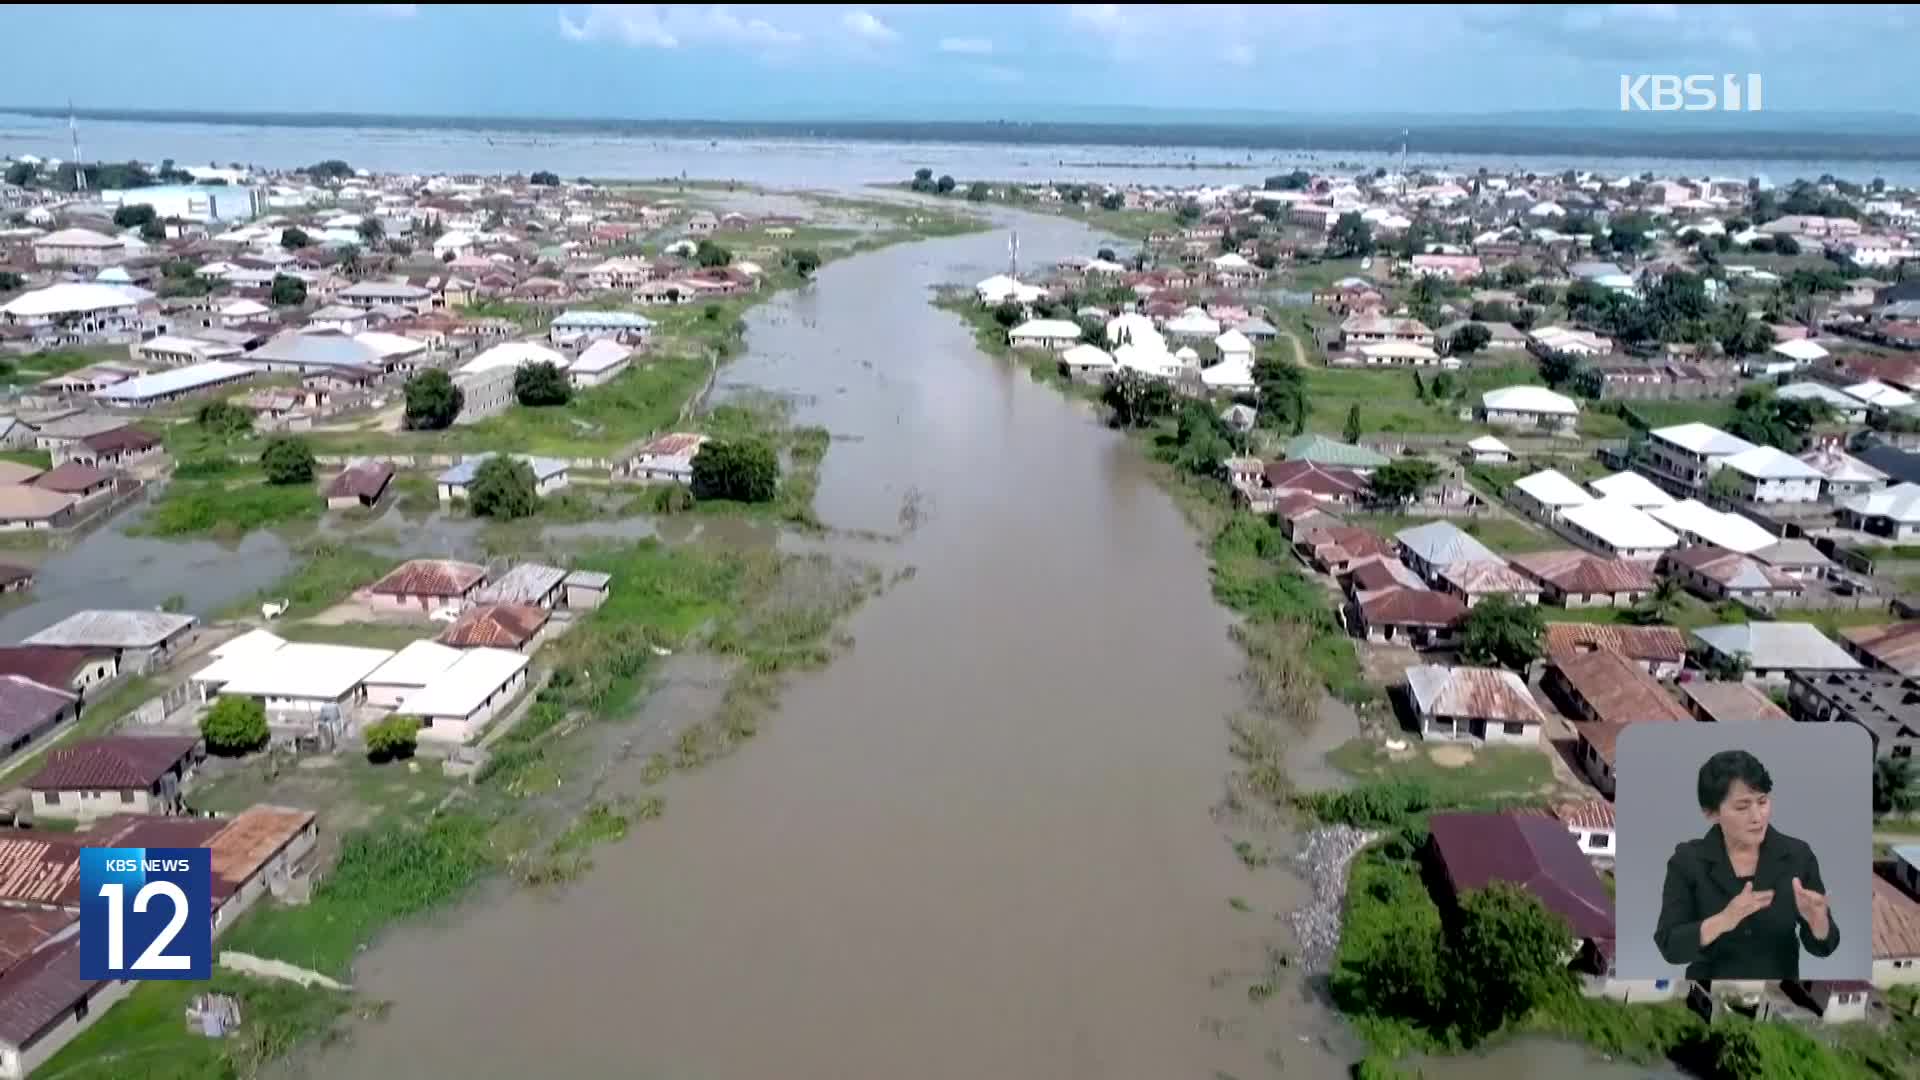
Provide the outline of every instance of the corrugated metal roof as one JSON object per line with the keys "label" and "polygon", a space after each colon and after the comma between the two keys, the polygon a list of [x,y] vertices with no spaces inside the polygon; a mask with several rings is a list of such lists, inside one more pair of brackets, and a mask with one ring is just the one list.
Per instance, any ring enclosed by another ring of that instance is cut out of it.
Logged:
{"label": "corrugated metal roof", "polygon": [[1645,669],[1617,653],[1606,649],[1588,653],[1557,656],[1552,661],[1564,684],[1603,721],[1621,723],[1656,721],[1690,721],[1691,717]]}
{"label": "corrugated metal roof", "polygon": [[1441,813],[1432,816],[1428,825],[1432,843],[1455,893],[1477,890],[1498,881],[1518,885],[1538,898],[1543,905],[1566,920],[1576,936],[1583,939],[1611,938],[1614,934],[1613,903],[1588,860],[1563,825],[1538,815]]}
{"label": "corrugated metal roof", "polygon": [[1514,672],[1487,668],[1417,665],[1406,669],[1407,685],[1421,713],[1429,715],[1488,720],[1502,722],[1544,723],[1544,715],[1524,682]]}
{"label": "corrugated metal roof", "polygon": [[1920,675],[1920,620],[1876,626],[1854,627],[1841,630],[1841,635],[1856,648],[1889,670],[1904,675]]}
{"label": "corrugated metal roof", "polygon": [[1673,627],[1616,626],[1582,623],[1548,623],[1546,635],[1547,651],[1551,656],[1604,647],[1634,660],[1676,663],[1685,660],[1687,649],[1686,637],[1682,631]]}

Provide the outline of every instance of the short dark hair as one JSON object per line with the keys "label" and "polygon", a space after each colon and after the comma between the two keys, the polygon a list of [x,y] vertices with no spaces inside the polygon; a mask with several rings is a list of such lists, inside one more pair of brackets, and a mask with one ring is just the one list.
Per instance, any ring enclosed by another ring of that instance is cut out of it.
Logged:
{"label": "short dark hair", "polygon": [[1770,793],[1772,785],[1770,774],[1759,759],[1745,750],[1732,749],[1714,753],[1699,769],[1697,784],[1697,795],[1702,811],[1713,811],[1723,803],[1734,781],[1738,780],[1754,791],[1760,793]]}

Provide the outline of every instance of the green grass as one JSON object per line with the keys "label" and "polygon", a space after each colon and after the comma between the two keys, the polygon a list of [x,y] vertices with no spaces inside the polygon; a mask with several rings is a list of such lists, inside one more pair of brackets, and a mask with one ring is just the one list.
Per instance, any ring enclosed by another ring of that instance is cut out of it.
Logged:
{"label": "green grass", "polygon": [[542,329],[551,319],[551,314],[545,309],[537,305],[521,302],[501,300],[484,300],[462,306],[458,310],[462,316],[472,318],[503,318],[516,323],[524,330]]}
{"label": "green grass", "polygon": [[1402,529],[1447,519],[1498,553],[1513,554],[1570,547],[1567,541],[1545,530],[1518,520],[1501,516],[1455,519],[1427,518],[1414,515],[1386,514],[1352,514],[1349,520],[1354,524],[1363,525],[1388,538]]}
{"label": "green grass", "polygon": [[467,813],[448,813],[419,826],[402,825],[353,831],[344,838],[341,857],[304,907],[263,904],[235,925],[223,940],[222,947],[278,959],[343,978],[360,948],[386,924],[424,912],[456,898],[494,863],[485,822]]}
{"label": "green grass", "polygon": [[[1746,615],[1714,606],[1691,594],[1684,593],[1662,624],[1688,629],[1734,621],[1749,621]],[[1568,609],[1545,604],[1542,608],[1548,622],[1563,622],[1602,625],[1637,625],[1629,608],[1573,607]]]}
{"label": "green grass", "polygon": [[[205,1080],[254,1076],[259,1065],[280,1055],[297,1042],[328,1030],[351,1009],[349,995],[253,978],[218,969],[210,982],[160,981],[143,983],[31,1074],[38,1080]],[[210,1039],[186,1030],[184,1011],[195,995],[209,990],[239,999],[243,1025],[228,1039]]]}
{"label": "green grass", "polygon": [[1707,399],[1691,401],[1645,401],[1623,402],[1623,406],[1642,420],[1649,429],[1694,422],[1699,422],[1722,428],[1731,420],[1734,411],[1731,399]]}
{"label": "green grass", "polygon": [[349,645],[372,648],[400,649],[416,640],[433,636],[436,629],[419,624],[373,623],[354,622],[334,624],[276,622],[271,628],[276,634],[289,641]]}
{"label": "green grass", "polygon": [[45,379],[93,364],[107,362],[128,362],[130,355],[126,345],[103,345],[80,348],[56,349],[0,359],[0,386],[19,387],[35,384]]}
{"label": "green grass", "polygon": [[204,536],[237,537],[253,530],[319,519],[324,511],[324,501],[309,484],[276,486],[257,479],[236,484],[175,479],[168,484],[141,523],[128,529],[129,534],[165,538]]}
{"label": "green grass", "polygon": [[1503,498],[1515,482],[1534,473],[1549,469],[1555,469],[1579,485],[1611,473],[1592,457],[1538,457],[1518,460],[1510,465],[1474,464],[1465,468],[1469,478],[1483,495],[1492,498]]}
{"label": "green grass", "polygon": [[1424,785],[1438,805],[1452,805],[1490,800],[1527,798],[1547,793],[1555,785],[1550,763],[1541,749],[1526,747],[1475,747],[1471,764],[1451,769],[1434,763],[1422,744],[1415,742],[1413,755],[1394,761],[1382,747],[1369,739],[1354,739],[1326,754],[1327,763],[1363,782],[1397,781]]}
{"label": "green grass", "polygon": [[5,461],[37,468],[44,470],[51,469],[51,452],[39,450],[15,450],[13,451],[0,451],[0,461]]}
{"label": "green grass", "polygon": [[[1311,367],[1304,369],[1311,410],[1306,424],[1309,431],[1341,435],[1351,408],[1358,405],[1362,431],[1368,434],[1457,434],[1481,430],[1475,425],[1458,417],[1458,404],[1420,400],[1413,370],[1371,371],[1354,369]],[[1434,373],[1421,373],[1421,378],[1430,382]]]}
{"label": "green grass", "polygon": [[[1365,276],[1360,269],[1360,258],[1297,262],[1286,275],[1295,288],[1307,291],[1326,289],[1339,279],[1355,276]],[[1379,286],[1383,291],[1387,286]]]}
{"label": "green grass", "polygon": [[323,541],[314,543],[297,552],[295,566],[279,580],[250,597],[236,602],[220,614],[227,618],[257,614],[260,603],[285,599],[292,603],[286,617],[297,618],[309,616],[342,599],[354,589],[371,583],[396,565],[395,560],[340,543]]}

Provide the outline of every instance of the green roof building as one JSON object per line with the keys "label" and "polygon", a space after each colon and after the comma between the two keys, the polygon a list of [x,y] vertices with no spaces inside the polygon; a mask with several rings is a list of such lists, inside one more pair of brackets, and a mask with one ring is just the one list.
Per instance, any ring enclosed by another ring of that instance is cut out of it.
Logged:
{"label": "green roof building", "polygon": [[1389,460],[1386,456],[1359,446],[1340,442],[1319,434],[1303,434],[1292,439],[1284,447],[1285,459],[1291,461],[1306,461],[1325,466],[1335,466],[1360,470],[1377,469],[1388,464]]}

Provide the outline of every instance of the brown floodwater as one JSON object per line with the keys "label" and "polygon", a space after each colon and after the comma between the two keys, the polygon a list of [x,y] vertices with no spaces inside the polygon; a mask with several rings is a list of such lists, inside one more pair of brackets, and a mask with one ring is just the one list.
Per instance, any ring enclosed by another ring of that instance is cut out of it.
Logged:
{"label": "brown floodwater", "polygon": [[[313,1076],[416,1077],[965,1078],[1340,1077],[1353,1052],[1337,1024],[1289,977],[1258,1005],[1246,990],[1268,975],[1265,951],[1303,887],[1287,872],[1247,870],[1215,817],[1231,767],[1224,718],[1245,704],[1227,614],[1210,601],[1203,549],[1132,449],[1081,406],[978,352],[958,320],[927,305],[930,284],[977,280],[1006,266],[1005,230],[890,249],[829,266],[814,285],[753,314],[747,355],[726,372],[726,385],[791,395],[800,421],[833,431],[816,507],[831,527],[895,533],[909,505],[919,521],[900,543],[865,546],[918,571],[852,617],[853,648],[825,671],[795,680],[759,736],[731,758],[666,783],[667,813],[594,854],[594,870],[557,895],[499,889],[430,925],[392,932],[360,960],[355,983],[393,1009],[309,1063]],[[1022,254],[1039,263],[1096,246],[1078,224],[1021,217]],[[1577,1055],[1555,1060],[1555,1076],[1628,1076],[1584,1069]],[[1515,1080],[1496,1060],[1478,1075]]]}

